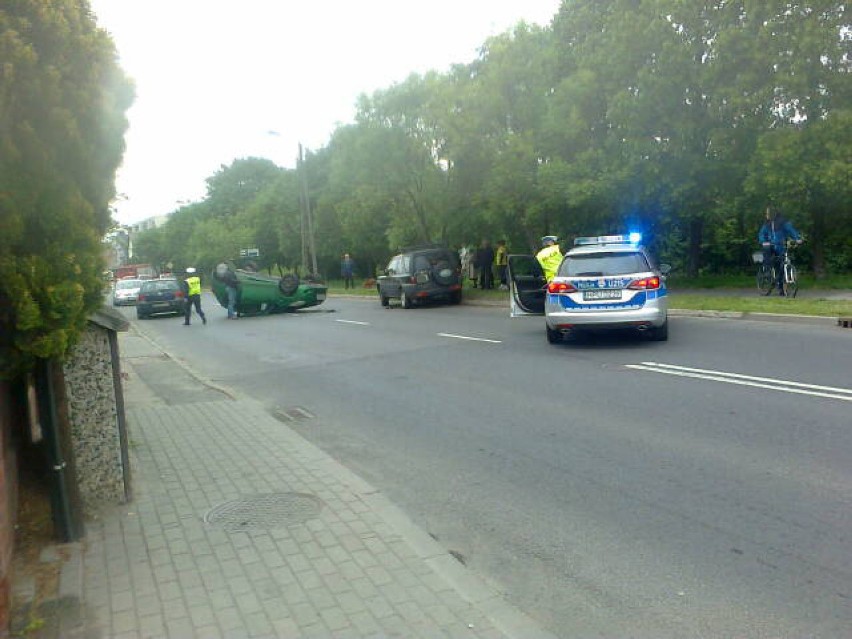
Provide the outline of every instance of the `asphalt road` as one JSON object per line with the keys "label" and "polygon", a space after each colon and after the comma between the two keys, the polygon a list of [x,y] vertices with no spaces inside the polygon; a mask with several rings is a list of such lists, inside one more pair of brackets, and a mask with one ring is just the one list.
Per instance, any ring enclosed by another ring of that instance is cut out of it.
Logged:
{"label": "asphalt road", "polygon": [[546,343],[542,318],[509,319],[507,309],[446,305],[420,309],[382,309],[376,300],[336,299],[301,313],[229,321],[210,295],[203,300],[211,321],[186,327],[175,317],[143,321],[139,327],[205,377],[261,400],[293,427],[383,491],[454,554],[552,632],[564,637],[849,637],[852,630],[852,380],[849,376],[852,330],[797,324],[697,318],[672,318],[670,342],[656,343],[620,336],[553,346]]}

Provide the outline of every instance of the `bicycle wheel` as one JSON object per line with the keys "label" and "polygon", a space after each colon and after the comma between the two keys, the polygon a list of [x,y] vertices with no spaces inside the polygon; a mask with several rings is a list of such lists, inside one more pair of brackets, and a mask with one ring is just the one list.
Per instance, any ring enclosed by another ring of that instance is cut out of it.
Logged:
{"label": "bicycle wheel", "polygon": [[785,265],[785,287],[787,296],[795,298],[798,291],[797,269],[792,263],[789,264]]}
{"label": "bicycle wheel", "polygon": [[757,287],[760,293],[765,296],[770,294],[774,286],[774,271],[770,266],[763,264],[758,268],[757,277]]}

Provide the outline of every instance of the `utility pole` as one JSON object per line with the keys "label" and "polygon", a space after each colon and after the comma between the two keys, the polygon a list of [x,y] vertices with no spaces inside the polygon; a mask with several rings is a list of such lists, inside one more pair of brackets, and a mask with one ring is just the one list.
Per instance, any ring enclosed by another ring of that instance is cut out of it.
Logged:
{"label": "utility pole", "polygon": [[[302,144],[299,142],[299,153],[297,166],[301,181],[302,198],[301,219],[302,259],[302,266],[306,273],[316,274],[318,271],[312,220],[307,176],[304,164],[304,156]],[[311,270],[308,270],[308,257],[310,254]]]}

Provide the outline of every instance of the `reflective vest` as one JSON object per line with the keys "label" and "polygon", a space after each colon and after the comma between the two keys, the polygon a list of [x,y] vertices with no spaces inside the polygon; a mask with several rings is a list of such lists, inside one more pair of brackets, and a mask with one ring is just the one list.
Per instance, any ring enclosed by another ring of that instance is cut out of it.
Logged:
{"label": "reflective vest", "polygon": [[556,274],[563,257],[559,245],[555,244],[543,248],[537,253],[536,258],[539,262],[544,272],[546,280],[550,282]]}
{"label": "reflective vest", "polygon": [[201,282],[200,277],[196,276],[192,276],[185,279],[188,289],[188,296],[201,295]]}

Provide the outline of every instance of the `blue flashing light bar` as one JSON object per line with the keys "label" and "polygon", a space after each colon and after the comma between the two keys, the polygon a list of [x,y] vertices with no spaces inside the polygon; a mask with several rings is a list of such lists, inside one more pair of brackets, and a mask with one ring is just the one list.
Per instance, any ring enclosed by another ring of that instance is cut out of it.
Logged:
{"label": "blue flashing light bar", "polygon": [[600,245],[609,244],[630,244],[635,245],[640,243],[642,239],[642,234],[634,232],[627,235],[613,235],[599,236],[577,237],[574,241],[574,246]]}

